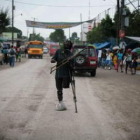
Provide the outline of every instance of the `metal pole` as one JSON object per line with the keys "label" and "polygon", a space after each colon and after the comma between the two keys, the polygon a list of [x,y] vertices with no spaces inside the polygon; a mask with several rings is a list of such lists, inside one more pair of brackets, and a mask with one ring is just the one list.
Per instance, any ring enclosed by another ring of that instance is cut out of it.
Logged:
{"label": "metal pole", "polygon": [[122,0],[121,3],[121,30],[124,30],[124,17],[123,13],[124,9],[124,0]]}
{"label": "metal pole", "polygon": [[119,45],[119,37],[120,23],[120,5],[119,0],[117,0],[117,37],[116,44]]}
{"label": "metal pole", "polygon": [[13,30],[14,26],[14,0],[12,0],[12,46],[14,43],[14,28]]}
{"label": "metal pole", "polygon": [[81,41],[83,44],[83,37],[82,24],[82,14],[80,14],[81,24]]}
{"label": "metal pole", "polygon": [[[35,29],[33,25],[33,40],[35,40]],[[34,20],[35,23],[35,18],[33,18]]]}
{"label": "metal pole", "polygon": [[69,40],[70,38],[70,27],[69,29]]}
{"label": "metal pole", "polygon": [[138,1],[138,12],[139,10],[139,6],[140,8],[139,1],[139,0]]}

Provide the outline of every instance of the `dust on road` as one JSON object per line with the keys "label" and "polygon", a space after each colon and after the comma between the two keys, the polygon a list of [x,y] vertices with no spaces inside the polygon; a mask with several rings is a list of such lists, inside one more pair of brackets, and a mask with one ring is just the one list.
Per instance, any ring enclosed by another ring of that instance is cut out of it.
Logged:
{"label": "dust on road", "polygon": [[109,70],[98,69],[96,78],[91,77],[87,74],[76,74],[75,78],[76,80],[76,88],[78,112],[76,114],[74,108],[73,95],[71,89],[64,90],[64,101],[68,109],[67,111],[58,112],[54,109],[57,102],[57,99],[55,86],[54,73],[50,76],[50,67],[54,65],[50,63],[50,58],[47,54],[43,60],[39,59],[30,59],[25,63],[17,67],[10,69],[0,70],[0,139],[13,140],[88,140],[140,140],[140,112],[139,108],[140,104],[140,90],[139,86],[140,80],[140,76],[121,73],[118,73],[113,70],[109,71]]}

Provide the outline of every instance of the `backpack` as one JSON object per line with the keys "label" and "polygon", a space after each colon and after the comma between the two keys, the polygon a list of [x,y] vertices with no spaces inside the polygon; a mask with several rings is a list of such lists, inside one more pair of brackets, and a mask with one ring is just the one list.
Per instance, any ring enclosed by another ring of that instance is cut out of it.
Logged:
{"label": "backpack", "polygon": [[11,49],[10,51],[10,55],[15,55],[15,53],[14,49]]}

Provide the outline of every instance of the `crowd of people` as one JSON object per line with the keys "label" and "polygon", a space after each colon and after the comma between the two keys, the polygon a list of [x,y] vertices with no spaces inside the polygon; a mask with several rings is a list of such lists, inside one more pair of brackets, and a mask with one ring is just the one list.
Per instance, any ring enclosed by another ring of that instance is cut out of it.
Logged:
{"label": "crowd of people", "polygon": [[102,68],[111,70],[112,68],[116,70],[118,72],[120,71],[122,74],[125,70],[126,75],[128,71],[128,67],[129,68],[132,75],[136,74],[136,72],[138,64],[137,60],[140,59],[140,55],[138,55],[135,53],[133,53],[131,49],[128,49],[124,51],[123,49],[111,50],[113,51],[104,49],[103,50],[99,50],[98,53],[98,67],[102,67]]}
{"label": "crowd of people", "polygon": [[2,52],[4,56],[3,60],[5,64],[9,64],[12,68],[13,67],[15,66],[15,62],[21,62],[21,59],[22,51],[20,47],[15,47],[17,48],[13,47],[13,46],[12,44],[9,48],[5,47],[0,51]]}

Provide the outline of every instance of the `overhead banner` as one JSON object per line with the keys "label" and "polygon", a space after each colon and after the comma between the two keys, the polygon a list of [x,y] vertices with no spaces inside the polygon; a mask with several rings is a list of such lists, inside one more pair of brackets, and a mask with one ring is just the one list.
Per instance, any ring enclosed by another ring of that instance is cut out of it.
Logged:
{"label": "overhead banner", "polygon": [[85,22],[91,22],[94,20],[90,20],[82,22],[42,22],[32,21],[26,20],[26,23],[27,27],[34,27],[39,28],[54,29],[60,29],[69,28],[80,25],[81,24]]}

